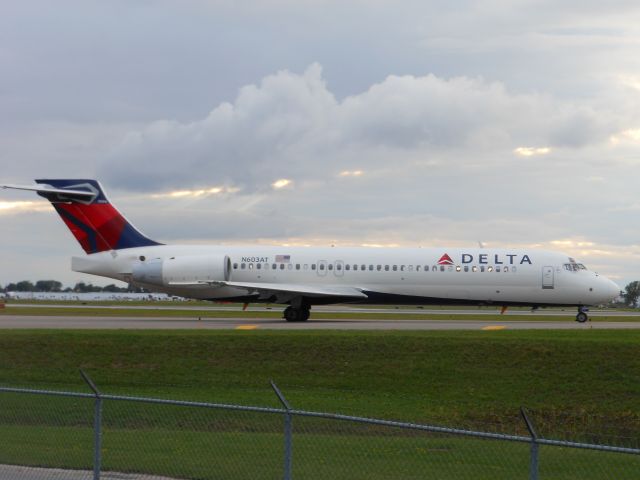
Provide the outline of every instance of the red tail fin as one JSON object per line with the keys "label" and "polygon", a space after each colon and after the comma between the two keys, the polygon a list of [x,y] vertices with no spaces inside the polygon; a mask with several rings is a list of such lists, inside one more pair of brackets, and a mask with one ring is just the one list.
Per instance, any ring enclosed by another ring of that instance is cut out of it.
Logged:
{"label": "red tail fin", "polygon": [[87,254],[110,250],[114,250],[145,246],[161,245],[142,234],[129,223],[123,215],[108,201],[100,184],[94,180],[41,179],[35,181],[44,187],[37,190],[38,194],[49,200]]}

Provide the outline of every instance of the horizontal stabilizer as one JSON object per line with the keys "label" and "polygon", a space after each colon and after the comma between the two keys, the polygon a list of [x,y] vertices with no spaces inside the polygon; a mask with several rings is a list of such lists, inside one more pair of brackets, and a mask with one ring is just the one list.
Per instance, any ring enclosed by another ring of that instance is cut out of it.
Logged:
{"label": "horizontal stabilizer", "polygon": [[55,188],[44,185],[25,186],[19,185],[0,185],[0,188],[5,189],[10,189],[30,191],[34,191],[48,199],[53,199],[57,197],[57,201],[71,201],[75,199],[79,199],[86,200],[96,196],[96,193],[88,190],[75,190]]}

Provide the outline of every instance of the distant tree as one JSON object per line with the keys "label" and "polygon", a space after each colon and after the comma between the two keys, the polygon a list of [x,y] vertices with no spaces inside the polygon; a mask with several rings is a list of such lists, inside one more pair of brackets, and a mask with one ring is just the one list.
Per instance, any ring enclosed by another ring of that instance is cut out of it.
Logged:
{"label": "distant tree", "polygon": [[52,280],[38,280],[35,285],[35,291],[40,292],[60,292],[62,289],[62,283],[58,281]]}
{"label": "distant tree", "polygon": [[15,291],[24,292],[30,292],[34,291],[35,287],[33,283],[25,280],[26,281],[21,281],[16,284],[15,287]]}
{"label": "distant tree", "polygon": [[16,291],[17,287],[18,286],[14,283],[8,283],[5,288],[5,292]]}
{"label": "distant tree", "polygon": [[122,288],[117,286],[114,284],[110,284],[103,287],[102,290],[104,292],[116,293],[121,292],[127,292],[128,290],[126,287]]}
{"label": "distant tree", "polygon": [[640,281],[635,281],[630,283],[625,287],[625,291],[623,295],[624,300],[626,305],[633,307],[637,305],[640,294]]}
{"label": "distant tree", "polygon": [[99,292],[101,291],[101,287],[94,286],[90,284],[86,284],[85,282],[79,282],[73,287],[73,291],[77,293],[84,293]]}

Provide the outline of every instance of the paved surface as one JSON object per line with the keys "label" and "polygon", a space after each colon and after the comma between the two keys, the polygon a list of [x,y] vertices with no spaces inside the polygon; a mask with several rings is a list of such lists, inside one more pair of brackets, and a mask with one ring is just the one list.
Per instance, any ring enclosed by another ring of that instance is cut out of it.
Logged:
{"label": "paved surface", "polygon": [[[475,316],[494,315],[500,312],[500,307],[494,307],[458,309],[424,308],[417,307],[393,308],[368,307],[345,305],[338,305],[324,306],[313,306],[313,315],[320,315],[327,313],[379,313],[402,314],[457,315],[471,315]],[[212,304],[208,306],[193,306],[188,303],[155,303],[148,305],[94,305],[88,302],[83,305],[28,304],[11,304],[5,307],[9,309],[18,308],[70,308],[77,309],[98,308],[108,310],[120,309],[137,310],[160,310],[203,311],[222,312],[229,311],[238,312],[241,307],[237,305],[226,305]],[[508,309],[508,315],[529,316],[553,316],[564,315],[568,317],[575,316],[576,308],[546,308],[533,311],[529,309]],[[637,317],[640,321],[640,310],[630,311],[591,309],[589,315],[595,317],[606,316]],[[271,306],[251,305],[245,311],[250,312],[277,312],[283,310],[284,306]]]}
{"label": "paved surface", "polygon": [[[93,471],[52,469],[6,465],[0,465],[0,479],[15,480],[89,480],[93,479]],[[115,472],[101,472],[100,478],[103,480],[175,480],[168,477],[164,477],[138,474],[127,474]]]}
{"label": "paved surface", "polygon": [[529,321],[525,320],[509,321],[488,321],[480,319],[456,320],[384,320],[354,319],[342,320],[315,318],[303,323],[290,323],[280,319],[248,318],[215,318],[199,320],[193,317],[175,318],[105,317],[67,317],[0,315],[0,328],[11,329],[23,328],[34,329],[205,329],[233,329],[242,330],[263,329],[286,330],[330,329],[345,330],[451,330],[550,329],[559,330],[574,329],[578,330],[589,329],[640,329],[640,322],[632,321],[591,321],[581,325],[568,316],[567,321]]}

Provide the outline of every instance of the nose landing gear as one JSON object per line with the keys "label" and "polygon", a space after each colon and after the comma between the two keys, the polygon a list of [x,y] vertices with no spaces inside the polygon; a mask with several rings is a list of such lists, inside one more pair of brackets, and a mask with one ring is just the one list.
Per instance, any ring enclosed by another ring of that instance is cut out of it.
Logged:
{"label": "nose landing gear", "polygon": [[588,316],[587,312],[589,311],[588,308],[584,307],[580,306],[582,307],[578,307],[578,312],[576,316],[576,321],[580,323],[584,323],[588,320]]}

